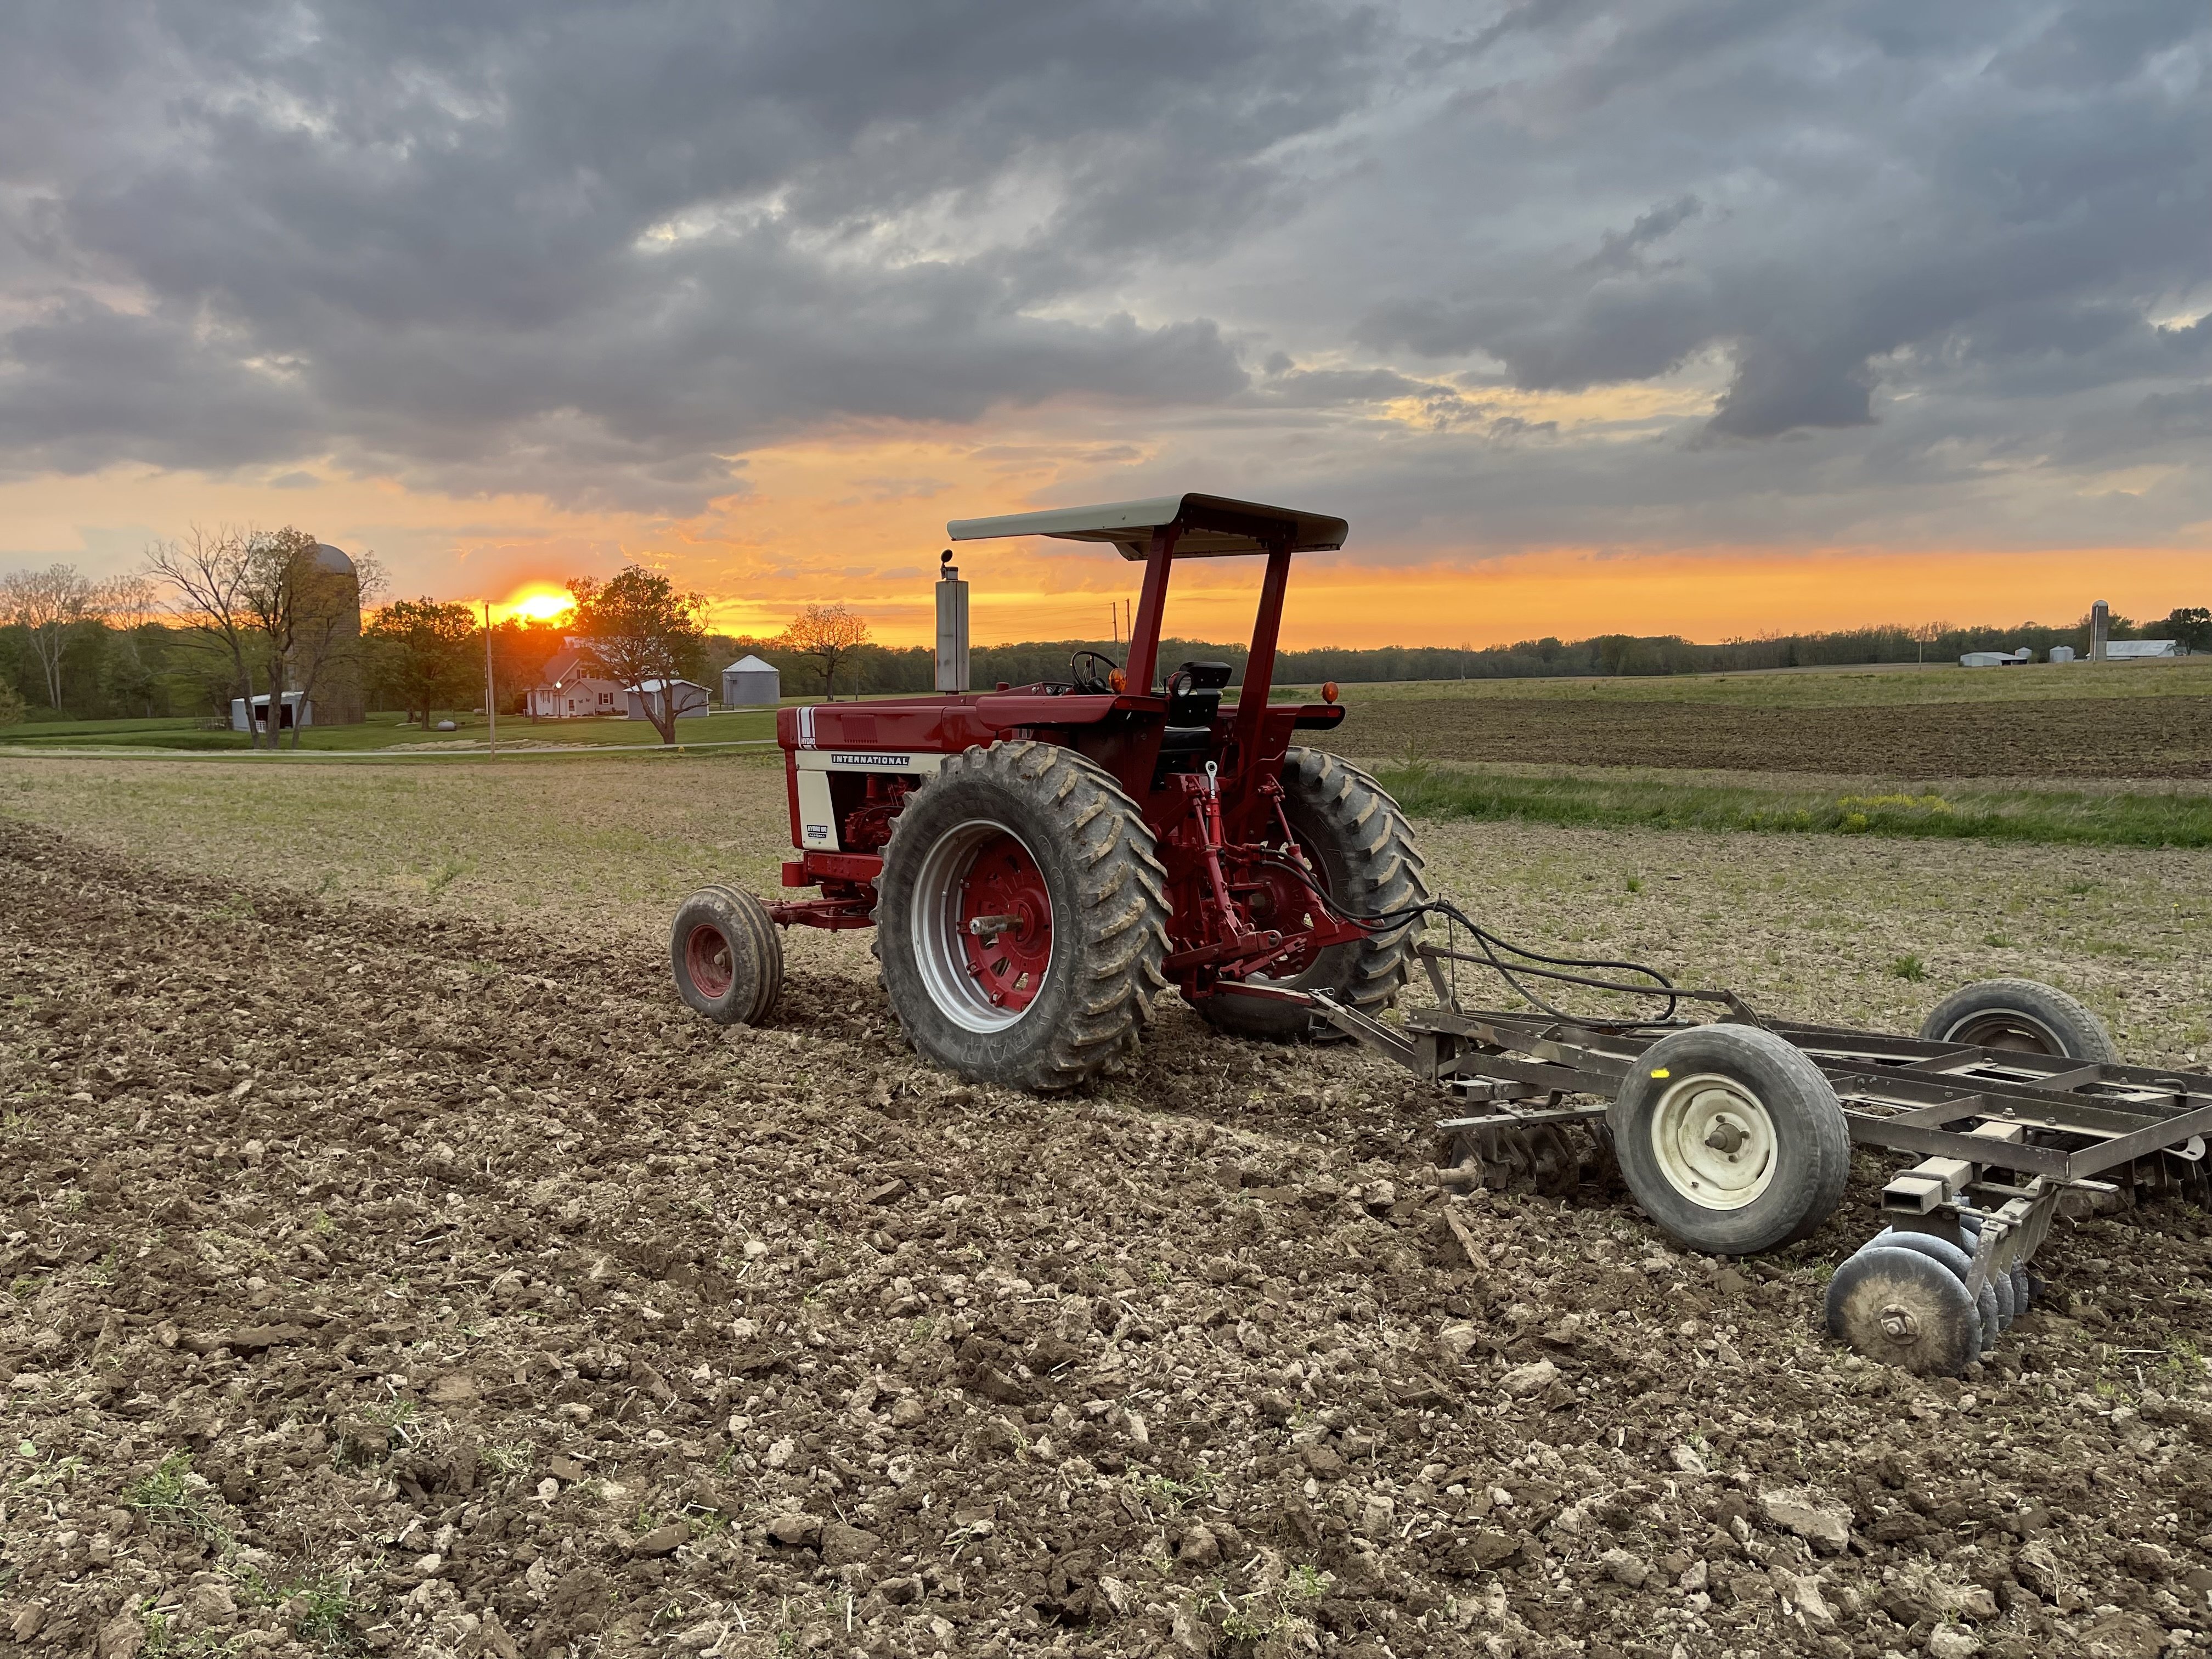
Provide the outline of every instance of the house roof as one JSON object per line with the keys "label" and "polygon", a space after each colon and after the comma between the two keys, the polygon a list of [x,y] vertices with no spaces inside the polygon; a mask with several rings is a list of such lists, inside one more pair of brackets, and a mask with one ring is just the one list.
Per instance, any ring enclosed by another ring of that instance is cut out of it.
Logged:
{"label": "house roof", "polygon": [[735,672],[763,672],[777,674],[779,671],[772,665],[765,661],[757,655],[750,654],[726,666],[722,672],[726,673]]}
{"label": "house roof", "polygon": [[557,687],[580,675],[589,676],[592,671],[599,667],[597,659],[588,651],[579,648],[564,649],[549,659],[542,672],[541,684]]}

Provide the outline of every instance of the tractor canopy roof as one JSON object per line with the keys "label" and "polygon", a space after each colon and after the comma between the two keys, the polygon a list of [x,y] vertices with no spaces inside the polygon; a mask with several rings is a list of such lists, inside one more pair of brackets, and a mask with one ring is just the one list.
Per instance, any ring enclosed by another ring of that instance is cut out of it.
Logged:
{"label": "tractor canopy roof", "polygon": [[1291,551],[1332,550],[1343,546],[1349,526],[1341,518],[1201,494],[1188,493],[1151,499],[953,521],[946,528],[955,542],[1031,535],[1115,544],[1127,560],[1145,560],[1154,529],[1176,523],[1182,528],[1175,547],[1176,558],[1266,553],[1272,541],[1286,535]]}

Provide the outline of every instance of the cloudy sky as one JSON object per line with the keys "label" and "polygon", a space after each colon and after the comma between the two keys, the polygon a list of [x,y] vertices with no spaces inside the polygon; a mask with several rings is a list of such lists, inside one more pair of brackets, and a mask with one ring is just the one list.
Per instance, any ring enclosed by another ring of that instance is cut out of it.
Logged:
{"label": "cloudy sky", "polygon": [[[60,557],[105,572],[189,521],[294,522],[383,558],[404,590],[472,598],[636,558],[666,567],[754,626],[811,599],[854,602],[893,638],[916,634],[945,518],[1197,488],[1345,514],[1354,541],[1296,579],[1290,633],[1301,642],[1489,640],[1619,627],[1722,635],[1877,619],[2059,620],[2101,595],[2136,612],[2212,599],[2212,15],[2199,0],[1940,5],[1920,0],[1342,4],[1326,0],[812,0],[775,5],[690,0],[16,0],[0,21],[0,564]],[[1130,572],[1097,551],[1013,544],[966,555],[989,637],[1098,630]],[[1234,568],[1193,589],[1193,627],[1232,616]]]}

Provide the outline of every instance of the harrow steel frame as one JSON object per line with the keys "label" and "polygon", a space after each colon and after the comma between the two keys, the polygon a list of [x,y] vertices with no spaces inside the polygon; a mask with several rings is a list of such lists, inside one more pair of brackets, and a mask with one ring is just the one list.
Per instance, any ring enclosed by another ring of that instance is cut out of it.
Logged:
{"label": "harrow steel frame", "polygon": [[[1881,1203],[1886,1222],[1899,1231],[1977,1234],[1966,1291],[1976,1297],[1991,1277],[2027,1264],[2069,1193],[2096,1203],[2121,1183],[2161,1182],[2166,1157],[2202,1164],[2212,1125],[2212,1077],[1762,1018],[1730,991],[1676,990],[1678,1000],[1719,1006],[1723,1020],[1762,1026],[1802,1050],[1835,1089],[1853,1144],[1917,1155],[1922,1160],[1887,1183]],[[1680,1018],[1641,1023],[1566,1019],[1548,1013],[1463,1008],[1445,964],[1490,965],[1482,957],[1424,944],[1417,947],[1437,1000],[1407,1009],[1402,1030],[1340,1006],[1325,995],[1251,985],[1237,993],[1304,1001],[1319,1019],[1479,1109],[1438,1122],[1452,1136],[1602,1121],[1645,1051],[1662,1038],[1698,1023]]]}

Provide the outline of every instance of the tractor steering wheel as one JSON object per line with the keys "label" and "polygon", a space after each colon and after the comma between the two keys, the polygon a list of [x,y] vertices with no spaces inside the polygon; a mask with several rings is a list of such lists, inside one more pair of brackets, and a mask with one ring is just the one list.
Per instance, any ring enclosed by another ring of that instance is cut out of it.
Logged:
{"label": "tractor steering wheel", "polygon": [[[1108,676],[1119,670],[1119,665],[1105,653],[1086,649],[1073,653],[1070,660],[1071,676],[1076,693],[1092,695],[1111,694],[1113,689]],[[1085,673],[1083,665],[1086,660],[1104,666],[1096,676]]]}

